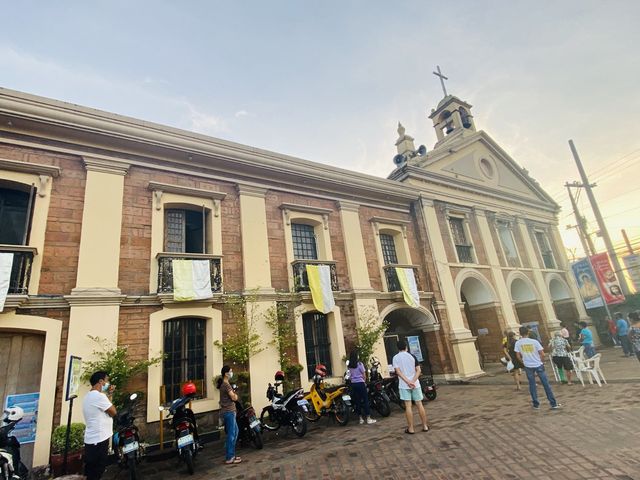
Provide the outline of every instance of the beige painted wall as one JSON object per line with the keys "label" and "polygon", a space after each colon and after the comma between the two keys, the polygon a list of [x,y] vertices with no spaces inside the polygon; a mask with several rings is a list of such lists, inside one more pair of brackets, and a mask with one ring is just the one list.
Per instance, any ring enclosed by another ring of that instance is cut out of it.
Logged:
{"label": "beige painted wall", "polygon": [[371,285],[367,265],[367,261],[362,234],[358,210],[358,205],[348,202],[340,202],[340,216],[341,220],[347,265],[353,291],[364,290],[371,290]]}
{"label": "beige painted wall", "polygon": [[262,408],[269,403],[266,397],[266,391],[269,383],[273,383],[275,371],[281,370],[279,355],[276,348],[269,343],[273,340],[273,331],[267,326],[265,321],[268,310],[277,308],[275,302],[270,301],[247,302],[247,318],[252,320],[256,333],[260,335],[262,342],[263,351],[250,358],[251,403],[259,414]]}
{"label": "beige painted wall", "polygon": [[266,215],[265,194],[266,190],[251,187],[239,186],[242,242],[243,266],[245,289],[262,288],[271,288],[271,278]]}
{"label": "beige painted wall", "polygon": [[50,318],[24,315],[18,315],[13,311],[0,314],[0,330],[19,330],[45,333],[45,340],[42,370],[40,384],[40,398],[38,406],[38,420],[34,447],[33,462],[34,467],[49,464],[50,444],[54,413],[54,407],[56,392],[56,383],[62,327],[62,321]]}

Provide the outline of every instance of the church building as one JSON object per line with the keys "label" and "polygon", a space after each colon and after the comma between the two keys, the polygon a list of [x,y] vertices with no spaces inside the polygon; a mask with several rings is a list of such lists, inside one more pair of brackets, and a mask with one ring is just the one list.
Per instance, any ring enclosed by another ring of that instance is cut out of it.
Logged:
{"label": "church building", "polygon": [[[307,389],[316,363],[326,364],[332,383],[339,383],[345,369],[344,359],[356,342],[358,326],[389,324],[374,353],[384,364],[390,362],[399,339],[409,339],[412,351],[439,382],[471,379],[483,373],[483,364],[499,360],[503,332],[528,323],[544,341],[557,329],[587,317],[568,267],[558,229],[558,204],[488,135],[475,127],[471,105],[447,93],[430,114],[438,139],[433,149],[419,148],[399,125],[395,166],[387,180],[153,123],[15,91],[0,88],[0,398],[3,402],[26,394],[37,400],[34,441],[24,445],[27,462],[35,466],[49,463],[51,430],[66,420],[70,403],[65,400],[70,355],[90,361],[99,346],[91,337],[127,346],[131,360],[164,358],[120,390],[144,393],[142,426],[151,440],[158,432],[159,404],[176,398],[184,381],[196,381],[200,392],[193,406],[205,429],[217,424],[218,394],[212,383],[223,364],[232,361],[221,348],[237,331],[238,315],[231,306],[240,304],[261,346],[233,370],[249,373],[251,401],[256,408],[264,406],[266,386],[284,363],[273,341],[276,335],[268,321],[276,311],[290,312],[279,320],[291,323],[296,345],[287,351],[293,380]],[[81,408],[73,408],[73,421],[82,421]],[[78,403],[89,388],[82,384]]]}

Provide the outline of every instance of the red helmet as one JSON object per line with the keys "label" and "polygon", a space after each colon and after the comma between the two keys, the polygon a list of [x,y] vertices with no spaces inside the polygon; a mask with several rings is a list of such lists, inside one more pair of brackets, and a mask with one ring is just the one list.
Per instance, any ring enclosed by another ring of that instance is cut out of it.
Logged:
{"label": "red helmet", "polygon": [[327,367],[322,364],[318,364],[315,368],[315,373],[323,378],[327,376]]}
{"label": "red helmet", "polygon": [[276,372],[274,377],[276,381],[283,381],[285,378],[285,374],[284,372],[279,370],[279,371]]}
{"label": "red helmet", "polygon": [[184,384],[182,388],[182,392],[183,396],[187,396],[195,394],[197,390],[196,385],[192,382],[188,382]]}

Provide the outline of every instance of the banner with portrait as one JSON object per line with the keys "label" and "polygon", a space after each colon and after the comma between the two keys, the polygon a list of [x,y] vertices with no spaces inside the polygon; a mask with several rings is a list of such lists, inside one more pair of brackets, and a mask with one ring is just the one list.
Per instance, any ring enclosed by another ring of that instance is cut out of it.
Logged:
{"label": "banner with portrait", "polygon": [[586,309],[601,307],[605,306],[599,291],[596,277],[592,269],[588,259],[584,259],[571,264],[572,270]]}
{"label": "banner with portrait", "polygon": [[625,297],[609,260],[607,253],[600,253],[590,257],[593,270],[600,286],[604,299],[607,304],[617,304],[625,302]]}

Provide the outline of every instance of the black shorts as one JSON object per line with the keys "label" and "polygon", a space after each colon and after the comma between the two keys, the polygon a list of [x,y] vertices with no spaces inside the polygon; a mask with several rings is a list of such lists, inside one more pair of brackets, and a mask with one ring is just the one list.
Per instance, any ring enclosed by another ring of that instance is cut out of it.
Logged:
{"label": "black shorts", "polygon": [[557,368],[560,368],[566,370],[571,371],[575,368],[573,368],[573,364],[570,358],[571,357],[563,357],[553,356],[552,359],[553,363],[555,364]]}

